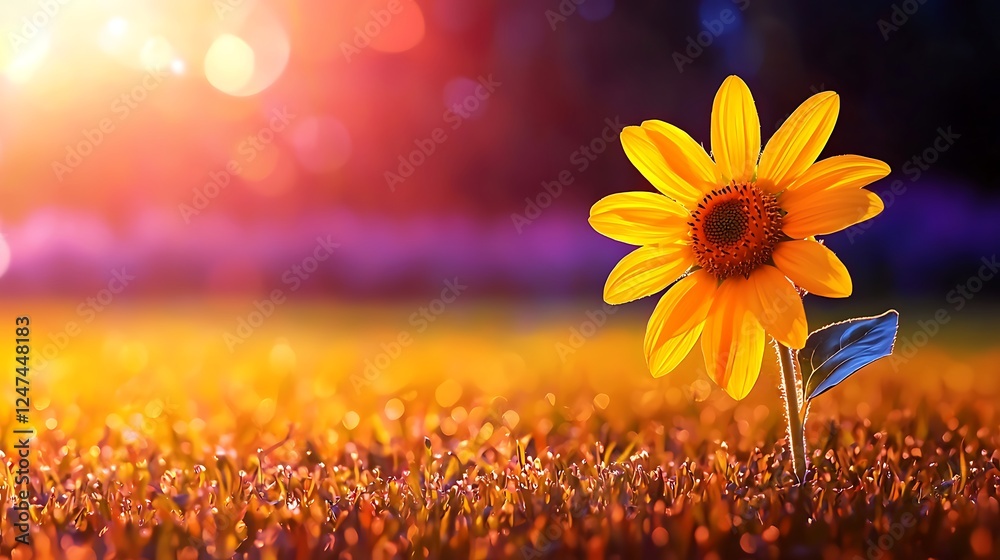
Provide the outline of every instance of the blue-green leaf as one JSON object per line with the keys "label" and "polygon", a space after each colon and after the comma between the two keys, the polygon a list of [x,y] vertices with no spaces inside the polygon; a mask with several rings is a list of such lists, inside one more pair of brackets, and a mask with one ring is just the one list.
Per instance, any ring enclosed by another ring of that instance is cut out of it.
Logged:
{"label": "blue-green leaf", "polygon": [[865,366],[879,359],[891,355],[898,326],[898,314],[894,309],[875,317],[857,318],[829,325],[810,334],[804,347],[798,353],[798,359],[802,374],[804,395],[806,399],[812,399],[834,387]]}

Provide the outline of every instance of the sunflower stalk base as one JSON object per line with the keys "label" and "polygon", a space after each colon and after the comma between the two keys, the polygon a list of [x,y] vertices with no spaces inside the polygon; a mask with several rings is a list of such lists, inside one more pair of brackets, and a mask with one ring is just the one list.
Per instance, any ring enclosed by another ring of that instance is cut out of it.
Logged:
{"label": "sunflower stalk base", "polygon": [[782,397],[784,401],[788,426],[788,438],[792,456],[792,463],[795,476],[799,483],[804,482],[806,470],[806,460],[804,430],[805,413],[806,407],[800,405],[798,396],[801,392],[800,382],[795,365],[795,351],[775,340],[775,344],[782,380]]}

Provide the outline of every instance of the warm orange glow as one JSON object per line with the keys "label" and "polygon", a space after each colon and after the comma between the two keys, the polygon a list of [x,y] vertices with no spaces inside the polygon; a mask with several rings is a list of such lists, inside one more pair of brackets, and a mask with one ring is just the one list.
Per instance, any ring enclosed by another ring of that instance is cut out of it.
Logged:
{"label": "warm orange glow", "polygon": [[240,177],[247,181],[256,182],[263,181],[270,177],[277,166],[280,158],[286,157],[276,146],[271,148],[262,150],[251,160],[246,162],[242,167]]}
{"label": "warm orange glow", "polygon": [[299,177],[298,171],[293,158],[288,154],[282,153],[276,160],[275,164],[266,177],[256,181],[248,180],[246,186],[256,192],[265,196],[276,196],[284,194],[291,190],[294,186]]}
{"label": "warm orange glow", "polygon": [[370,0],[360,3],[355,15],[355,33],[359,32],[369,39],[372,49],[383,52],[403,52],[416,46],[423,39],[425,32],[425,20],[420,6],[412,0]]}

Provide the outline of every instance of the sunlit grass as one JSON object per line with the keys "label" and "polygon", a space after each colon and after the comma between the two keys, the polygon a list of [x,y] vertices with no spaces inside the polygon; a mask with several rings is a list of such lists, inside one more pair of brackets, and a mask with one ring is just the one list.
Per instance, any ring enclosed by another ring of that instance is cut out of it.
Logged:
{"label": "sunlit grass", "polygon": [[[565,308],[542,314],[500,306],[455,306],[422,332],[408,323],[410,306],[366,307],[318,304],[282,307],[231,354],[222,336],[246,310],[242,304],[113,306],[89,323],[43,370],[32,370],[33,426],[40,431],[32,453],[35,557],[106,558],[197,558],[199,549],[218,557],[280,558],[305,548],[353,558],[427,556],[488,557],[561,555],[690,557],[694,553],[723,558],[801,549],[815,555],[864,554],[909,512],[920,521],[890,546],[888,557],[992,555],[1000,524],[997,499],[1000,348],[952,351],[934,339],[907,363],[880,361],[813,405],[807,430],[814,466],[804,487],[793,487],[784,441],[776,371],[767,367],[751,397],[736,404],[701,375],[697,354],[667,379],[650,379],[637,344],[645,323],[639,315],[616,314],[564,362],[556,349],[585,318],[584,309]],[[74,315],[74,305],[16,305],[32,315],[35,352]],[[403,330],[414,339],[379,375],[364,377],[365,364]],[[2,446],[10,466],[13,386],[0,404]],[[13,476],[0,468],[0,498],[9,499]],[[14,534],[5,530],[1,550],[9,554]],[[948,327],[973,332],[979,327],[957,322]],[[12,347],[0,349],[0,356],[14,364]]]}

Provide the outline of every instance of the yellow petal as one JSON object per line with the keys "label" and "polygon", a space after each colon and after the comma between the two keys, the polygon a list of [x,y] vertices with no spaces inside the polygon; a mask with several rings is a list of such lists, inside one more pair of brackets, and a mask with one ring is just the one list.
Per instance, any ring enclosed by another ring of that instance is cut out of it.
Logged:
{"label": "yellow petal", "polygon": [[767,333],[786,346],[797,349],[804,347],[808,334],[807,321],[802,299],[792,284],[783,273],[773,266],[765,265],[759,267],[752,272],[748,280],[750,286],[748,303],[753,313]]}
{"label": "yellow petal", "polygon": [[747,183],[753,179],[761,145],[759,117],[750,91],[746,84],[737,76],[729,76],[723,83],[715,98],[712,111],[711,142],[712,150],[719,172],[727,183],[731,180]]}
{"label": "yellow petal", "polygon": [[815,94],[804,102],[792,113],[766,145],[761,156],[758,172],[757,185],[770,192],[777,192],[783,190],[811,166],[824,148],[835,125],[839,111],[840,102],[838,94],[829,91]]}
{"label": "yellow petal", "polygon": [[657,341],[650,349],[646,356],[647,364],[653,377],[661,377],[675,369],[690,352],[705,326],[703,321],[690,330],[668,339]]}
{"label": "yellow petal", "polygon": [[890,174],[890,167],[883,162],[878,160],[855,155],[842,155],[828,158],[815,163],[798,178],[788,188],[779,198],[781,204],[793,203],[817,192],[836,189],[855,189],[863,187]]}
{"label": "yellow petal", "polygon": [[833,298],[848,297],[852,292],[852,281],[846,267],[832,251],[823,245],[813,240],[795,240],[780,243],[776,246],[772,256],[774,263],[782,273],[798,286],[813,294]]}
{"label": "yellow petal", "polygon": [[694,208],[702,198],[702,188],[691,185],[674,172],[657,146],[649,137],[649,132],[639,126],[628,126],[623,129],[620,136],[624,150],[628,158],[646,179],[656,188],[665,195],[678,202],[688,208]]}
{"label": "yellow petal", "polygon": [[611,272],[604,288],[604,300],[610,304],[621,304],[659,292],[675,281],[694,264],[694,254],[690,246],[677,244],[640,247],[624,257]]}
{"label": "yellow petal", "polygon": [[626,192],[609,195],[598,201],[591,209],[589,222],[596,231],[612,239],[635,245],[646,245],[686,241],[690,228],[687,224],[691,216],[683,207],[659,194],[648,192]]}
{"label": "yellow petal", "polygon": [[747,281],[738,276],[725,280],[716,294],[716,300],[706,321],[702,337],[702,349],[709,376],[734,399],[741,400],[751,391],[759,375],[765,340],[765,331],[745,303],[749,295]]}
{"label": "yellow petal", "polygon": [[703,269],[699,269],[679,281],[662,296],[648,322],[644,344],[645,356],[651,356],[655,347],[663,345],[665,341],[690,330],[703,321],[710,309],[718,281]]}
{"label": "yellow petal", "polygon": [[695,187],[704,193],[720,187],[723,183],[715,164],[702,146],[683,130],[671,124],[657,120],[647,120],[640,125],[647,133],[648,138],[655,144],[664,158],[666,164],[679,180]]}
{"label": "yellow petal", "polygon": [[835,189],[825,190],[788,202],[782,202],[782,208],[787,212],[782,221],[782,229],[789,237],[801,239],[813,236],[834,233],[878,215],[884,208],[884,204],[875,193],[862,189]]}

